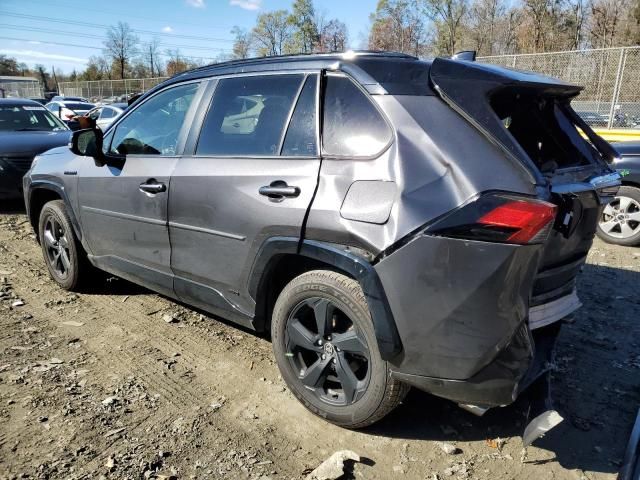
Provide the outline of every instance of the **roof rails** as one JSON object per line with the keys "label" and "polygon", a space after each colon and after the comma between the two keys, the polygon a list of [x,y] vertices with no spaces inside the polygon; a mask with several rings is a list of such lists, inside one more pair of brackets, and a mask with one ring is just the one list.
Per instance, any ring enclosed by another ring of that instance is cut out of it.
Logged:
{"label": "roof rails", "polygon": [[175,76],[179,76],[210,69],[239,65],[251,65],[259,63],[272,63],[280,61],[290,61],[309,59],[309,60],[327,58],[334,58],[342,60],[348,60],[362,56],[368,56],[411,59],[418,60],[418,57],[398,52],[370,50],[349,50],[344,52],[319,53],[313,54],[293,54],[272,56],[256,57],[244,59],[238,59],[218,63],[214,63],[188,70]]}

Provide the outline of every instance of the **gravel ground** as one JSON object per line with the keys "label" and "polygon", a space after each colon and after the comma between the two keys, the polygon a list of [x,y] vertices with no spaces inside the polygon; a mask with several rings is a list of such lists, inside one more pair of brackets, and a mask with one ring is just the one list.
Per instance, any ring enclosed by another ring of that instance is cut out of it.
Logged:
{"label": "gravel ground", "polygon": [[0,478],[128,479],[167,478],[301,479],[336,450],[351,449],[362,457],[361,462],[348,464],[346,478],[469,479],[614,479],[640,402],[640,296],[640,250],[612,246],[596,241],[578,285],[584,307],[563,324],[553,382],[554,395],[565,422],[524,452],[520,438],[525,422],[525,399],[477,418],[446,401],[413,390],[401,406],[377,425],[357,432],[340,429],[312,416],[294,399],[280,378],[267,340],[116,278],[97,280],[88,292],[78,295],[60,290],[49,278],[25,215],[5,208],[0,221]]}

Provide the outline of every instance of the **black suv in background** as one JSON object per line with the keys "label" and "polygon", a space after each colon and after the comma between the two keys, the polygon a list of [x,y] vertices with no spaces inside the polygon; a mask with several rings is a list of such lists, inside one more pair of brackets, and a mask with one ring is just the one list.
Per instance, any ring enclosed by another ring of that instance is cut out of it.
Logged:
{"label": "black suv in background", "polygon": [[41,154],[23,182],[28,212],[52,278],[65,289],[78,289],[88,281],[88,269],[96,267],[250,328],[271,333],[276,361],[289,388],[309,410],[338,425],[355,428],[376,422],[399,403],[411,385],[479,411],[511,403],[543,370],[557,322],[580,306],[574,282],[592,243],[601,206],[615,195],[620,179],[606,163],[616,154],[569,106],[581,88],[549,78],[471,62],[440,58],[426,62],[402,54],[352,53],[255,59],[208,66],[177,75],[145,94],[103,133],[99,129],[76,131],[71,145]]}

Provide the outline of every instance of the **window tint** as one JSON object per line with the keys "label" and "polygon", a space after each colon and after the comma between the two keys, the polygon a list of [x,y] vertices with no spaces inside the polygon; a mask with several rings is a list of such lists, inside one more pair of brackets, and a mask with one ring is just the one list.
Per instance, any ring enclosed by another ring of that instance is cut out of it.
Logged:
{"label": "window tint", "polygon": [[365,94],[346,77],[328,76],[325,89],[323,127],[323,147],[325,152],[330,155],[359,156],[369,156],[380,152],[389,142],[392,134],[388,126],[377,110]]}
{"label": "window tint", "polygon": [[311,75],[307,79],[296,105],[285,139],[282,152],[282,155],[295,156],[312,156],[317,155],[316,132],[316,99],[317,79],[317,75]]}
{"label": "window tint", "polygon": [[270,75],[266,76],[238,77],[220,80],[215,90],[211,105],[204,122],[196,151],[200,155],[278,155],[281,138],[293,103],[303,79],[303,75]]}
{"label": "window tint", "polygon": [[105,107],[100,114],[100,119],[108,119],[112,118],[116,116],[116,112],[111,108],[107,107]]}
{"label": "window tint", "polygon": [[124,155],[131,154],[154,155],[175,155],[179,135],[186,114],[199,85],[192,83],[171,88],[152,97],[137,108],[117,126],[110,149],[112,153]]}

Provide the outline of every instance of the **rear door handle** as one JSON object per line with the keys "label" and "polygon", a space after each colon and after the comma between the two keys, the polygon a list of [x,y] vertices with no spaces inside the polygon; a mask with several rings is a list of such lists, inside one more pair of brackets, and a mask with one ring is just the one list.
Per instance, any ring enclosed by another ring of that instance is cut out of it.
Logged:
{"label": "rear door handle", "polygon": [[283,199],[287,197],[291,198],[299,196],[300,192],[300,188],[296,186],[290,186],[284,181],[279,180],[273,182],[267,186],[263,186],[258,189],[260,194],[268,197],[272,200],[278,201]]}
{"label": "rear door handle", "polygon": [[155,179],[150,179],[145,182],[140,184],[139,187],[140,190],[145,193],[155,194],[167,191],[166,190],[166,186],[164,183],[156,181]]}

